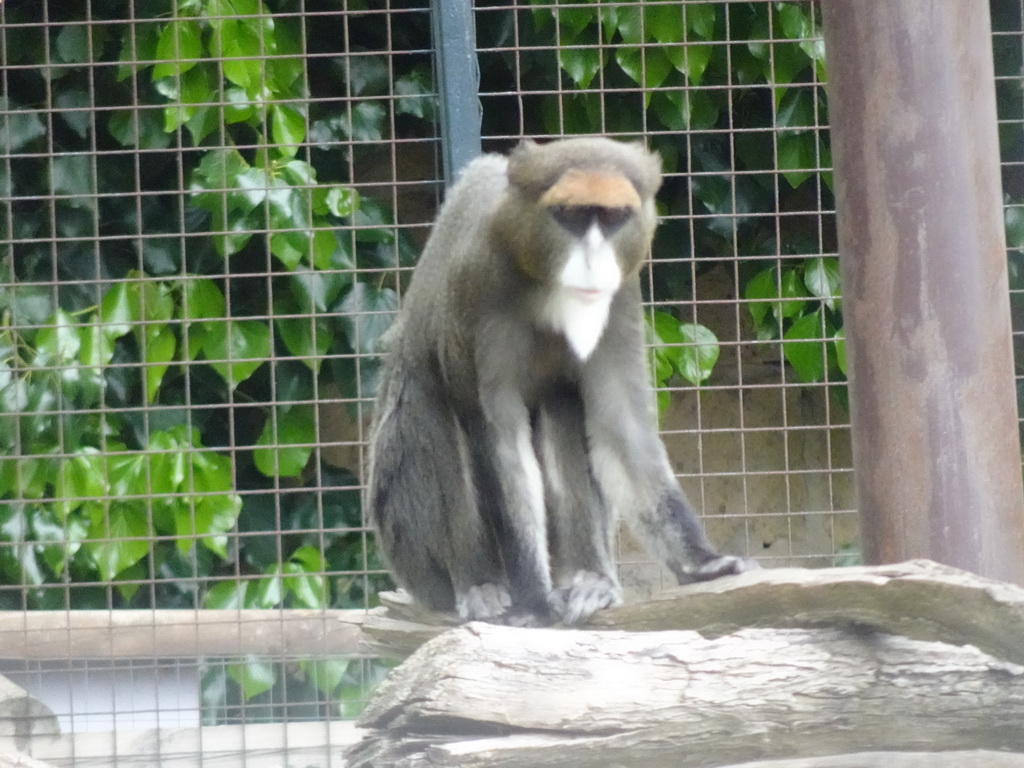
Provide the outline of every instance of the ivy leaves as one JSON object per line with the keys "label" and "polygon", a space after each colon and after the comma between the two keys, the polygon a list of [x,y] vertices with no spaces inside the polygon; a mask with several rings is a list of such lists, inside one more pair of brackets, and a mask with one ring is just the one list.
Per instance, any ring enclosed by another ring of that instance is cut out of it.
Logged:
{"label": "ivy leaves", "polygon": [[748,281],[744,296],[759,339],[782,338],[782,354],[803,382],[842,381],[846,373],[845,350],[841,327],[840,278],[838,260],[834,257],[812,257],[780,269],[774,266],[760,271]]}
{"label": "ivy leaves", "polygon": [[678,374],[693,385],[698,385],[710,378],[720,353],[718,339],[710,329],[694,323],[681,323],[672,315],[663,311],[655,311],[647,326],[648,344],[652,352],[652,372],[656,384],[659,412],[663,412],[669,406],[670,394],[666,387],[673,375]]}

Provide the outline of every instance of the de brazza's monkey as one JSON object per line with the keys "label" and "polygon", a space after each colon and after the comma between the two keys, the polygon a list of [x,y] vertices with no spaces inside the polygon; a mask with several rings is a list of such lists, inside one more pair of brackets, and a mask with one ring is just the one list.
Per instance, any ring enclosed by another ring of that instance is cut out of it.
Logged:
{"label": "de brazza's monkey", "polygon": [[713,550],[676,479],[658,435],[646,365],[638,273],[647,255],[656,224],[654,195],[661,183],[660,159],[640,146],[599,138],[575,138],[542,145],[524,141],[508,158],[488,154],[470,163],[449,193],[417,267],[395,330],[390,333],[375,414],[370,455],[368,511],[396,580],[428,608],[457,611],[461,619],[532,623],[559,619],[570,625],[622,600],[612,552],[616,514],[625,515],[668,564],[680,582],[710,579],[757,565]]}

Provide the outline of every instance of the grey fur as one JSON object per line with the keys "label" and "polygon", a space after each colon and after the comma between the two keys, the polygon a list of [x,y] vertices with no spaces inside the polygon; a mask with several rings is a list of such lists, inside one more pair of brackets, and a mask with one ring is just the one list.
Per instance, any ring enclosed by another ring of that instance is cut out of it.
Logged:
{"label": "grey fur", "polygon": [[[667,561],[680,581],[704,580],[747,569],[748,561],[718,554],[710,545],[674,476],[658,434],[644,357],[638,274],[655,228],[653,195],[660,184],[659,161],[640,146],[601,139],[572,139],[541,146],[525,142],[508,159],[490,154],[472,162],[449,193],[416,271],[396,329],[389,336],[372,434],[368,507],[384,553],[399,582],[420,602],[440,610],[457,610],[461,618],[531,624],[557,618],[572,624],[622,600],[612,553],[614,520],[623,514]],[[539,322],[537,308],[548,294],[574,240],[536,200],[570,169],[607,172],[627,177],[643,203],[626,225],[610,236],[624,280],[612,301],[607,326],[591,355],[581,362],[561,335]]]}

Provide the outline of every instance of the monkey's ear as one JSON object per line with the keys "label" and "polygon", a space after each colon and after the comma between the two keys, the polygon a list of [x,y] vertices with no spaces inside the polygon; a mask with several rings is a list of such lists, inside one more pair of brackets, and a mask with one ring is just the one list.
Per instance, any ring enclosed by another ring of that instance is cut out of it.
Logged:
{"label": "monkey's ear", "polygon": [[641,178],[634,179],[634,184],[639,184],[638,191],[642,197],[653,197],[660,187],[662,182],[663,161],[659,151],[648,149],[644,143],[638,141],[627,144],[636,150],[638,163],[642,171]]}
{"label": "monkey's ear", "polygon": [[531,139],[523,137],[511,153],[511,157],[521,157],[528,154],[538,147],[537,143]]}

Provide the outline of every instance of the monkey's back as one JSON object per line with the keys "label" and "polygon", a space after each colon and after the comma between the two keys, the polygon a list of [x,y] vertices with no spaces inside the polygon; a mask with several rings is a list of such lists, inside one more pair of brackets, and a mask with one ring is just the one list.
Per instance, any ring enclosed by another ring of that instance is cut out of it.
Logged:
{"label": "monkey's back", "polygon": [[[445,362],[450,359],[472,360],[474,339],[468,335],[468,329],[476,327],[475,318],[481,305],[493,302],[500,277],[499,254],[491,253],[481,258],[480,250],[490,248],[489,226],[507,188],[507,158],[489,153],[468,164],[447,195],[416,268],[409,288],[404,297],[399,329],[391,351],[395,365],[428,366],[439,365],[446,379],[451,373]],[[476,388],[472,381],[448,381],[449,386]]]}

